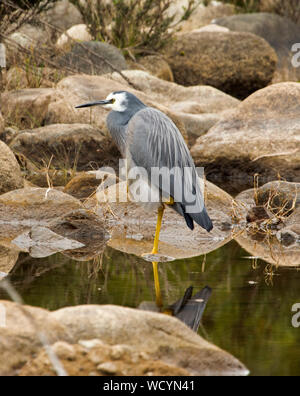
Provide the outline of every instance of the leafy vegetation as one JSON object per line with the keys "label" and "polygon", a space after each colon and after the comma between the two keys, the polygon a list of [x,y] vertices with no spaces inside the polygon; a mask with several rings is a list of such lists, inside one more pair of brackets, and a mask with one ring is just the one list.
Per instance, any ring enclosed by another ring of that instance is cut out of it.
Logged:
{"label": "leafy vegetation", "polygon": [[183,8],[179,20],[175,21],[175,15],[170,13],[171,0],[114,0],[110,1],[100,0],[86,0],[84,3],[79,0],[70,0],[80,11],[92,37],[96,40],[107,42],[127,51],[129,53],[135,53],[151,51],[158,51],[169,43],[176,28],[181,21],[188,19],[200,3],[200,0],[189,0],[187,8]]}

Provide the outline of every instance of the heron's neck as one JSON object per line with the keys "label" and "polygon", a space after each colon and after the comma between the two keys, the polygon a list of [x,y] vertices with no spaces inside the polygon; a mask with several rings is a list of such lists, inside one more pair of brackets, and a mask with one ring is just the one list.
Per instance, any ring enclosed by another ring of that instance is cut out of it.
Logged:
{"label": "heron's neck", "polygon": [[127,133],[127,127],[130,120],[137,112],[146,107],[142,102],[140,106],[131,111],[120,112],[112,111],[110,112],[107,118],[107,126],[110,133],[113,139],[120,151],[123,156],[125,156],[125,152]]}

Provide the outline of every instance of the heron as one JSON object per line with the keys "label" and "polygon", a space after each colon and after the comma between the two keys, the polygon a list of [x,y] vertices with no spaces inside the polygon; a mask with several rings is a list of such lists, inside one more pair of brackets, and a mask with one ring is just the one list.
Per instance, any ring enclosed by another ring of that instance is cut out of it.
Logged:
{"label": "heron", "polygon": [[[157,219],[155,235],[151,255],[158,255],[159,238],[165,206],[169,206],[185,219],[186,225],[193,231],[195,222],[208,232],[214,228],[206,209],[194,162],[182,135],[173,121],[164,113],[157,109],[148,106],[132,93],[127,91],[116,91],[111,93],[103,100],[98,100],[76,106],[77,109],[95,106],[101,106],[106,109],[110,110],[106,120],[108,131],[123,157],[127,160],[127,173],[134,167],[145,169],[144,185],[156,198],[150,204],[157,209]],[[152,178],[152,169],[165,171],[159,173],[159,178]],[[154,268],[155,279],[158,279],[157,264]],[[156,283],[156,289],[160,286]],[[192,197],[192,200],[185,197]]]}

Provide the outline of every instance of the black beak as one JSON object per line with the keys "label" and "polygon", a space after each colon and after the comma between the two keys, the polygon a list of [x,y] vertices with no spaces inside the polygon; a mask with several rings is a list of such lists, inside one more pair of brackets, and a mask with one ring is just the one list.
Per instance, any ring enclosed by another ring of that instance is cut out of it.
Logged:
{"label": "black beak", "polygon": [[113,103],[113,102],[112,98],[111,100],[103,100],[92,102],[87,103],[80,105],[79,105],[74,108],[82,108],[95,106],[100,105],[104,105]]}

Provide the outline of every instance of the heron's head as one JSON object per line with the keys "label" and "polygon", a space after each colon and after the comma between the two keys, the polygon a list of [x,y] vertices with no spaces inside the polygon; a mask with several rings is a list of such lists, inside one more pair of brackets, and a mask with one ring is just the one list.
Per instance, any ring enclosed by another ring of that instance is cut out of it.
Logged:
{"label": "heron's head", "polygon": [[100,105],[105,108],[113,111],[120,112],[124,112],[131,109],[135,106],[143,105],[143,103],[133,94],[126,91],[116,91],[118,92],[113,92],[109,94],[105,100],[102,100],[86,103],[75,107],[77,108],[81,108],[95,106]]}

